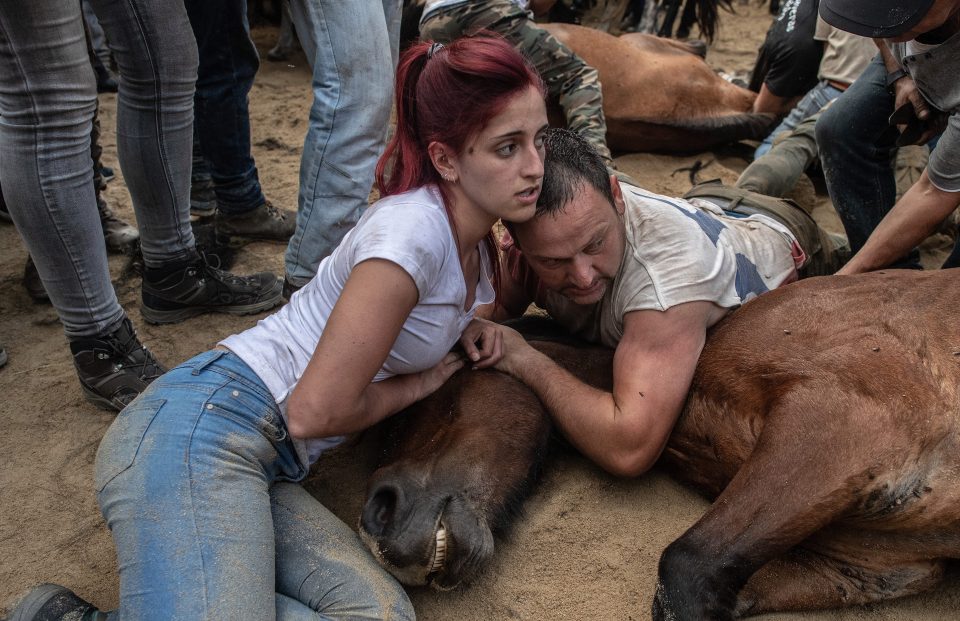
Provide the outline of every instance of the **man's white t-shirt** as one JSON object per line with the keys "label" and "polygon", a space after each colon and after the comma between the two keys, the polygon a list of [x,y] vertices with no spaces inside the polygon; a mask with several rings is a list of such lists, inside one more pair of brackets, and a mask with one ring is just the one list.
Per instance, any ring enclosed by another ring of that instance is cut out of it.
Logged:
{"label": "man's white t-shirt", "polygon": [[629,312],[643,310],[663,311],[686,302],[707,301],[730,310],[765,292],[797,278],[794,235],[785,227],[771,218],[761,215],[741,217],[725,212],[712,202],[696,198],[689,201],[654,194],[633,186],[621,184],[626,206],[624,217],[626,245],[620,269],[600,301],[591,305],[578,305],[556,292],[540,289],[536,302],[564,327],[585,340],[615,348],[623,335],[623,318]]}

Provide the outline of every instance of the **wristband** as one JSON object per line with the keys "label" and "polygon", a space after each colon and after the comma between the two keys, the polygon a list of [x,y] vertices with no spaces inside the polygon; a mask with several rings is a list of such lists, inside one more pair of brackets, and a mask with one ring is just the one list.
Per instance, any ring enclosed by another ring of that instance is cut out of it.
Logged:
{"label": "wristband", "polygon": [[901,68],[886,75],[886,87],[888,90],[892,88],[895,83],[902,78],[907,76],[910,74],[902,68]]}

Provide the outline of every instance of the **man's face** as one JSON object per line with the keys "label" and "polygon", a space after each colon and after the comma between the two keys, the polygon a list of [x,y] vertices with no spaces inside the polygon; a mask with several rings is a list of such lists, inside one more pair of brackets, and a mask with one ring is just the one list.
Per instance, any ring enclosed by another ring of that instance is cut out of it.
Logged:
{"label": "man's face", "polygon": [[960,8],[960,0],[936,0],[921,20],[908,31],[890,39],[892,42],[905,42],[913,40],[922,35],[937,29],[944,25]]}
{"label": "man's face", "polygon": [[543,285],[578,304],[593,304],[600,300],[619,269],[625,248],[625,231],[622,218],[624,204],[618,183],[612,179],[614,205],[589,184],[582,184],[575,196],[559,213],[542,215],[515,226],[515,238],[525,257],[540,279]]}

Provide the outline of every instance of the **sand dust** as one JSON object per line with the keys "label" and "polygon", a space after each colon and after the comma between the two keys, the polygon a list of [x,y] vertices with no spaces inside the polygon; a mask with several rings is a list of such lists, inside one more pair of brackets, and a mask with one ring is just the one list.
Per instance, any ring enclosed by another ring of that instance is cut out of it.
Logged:
{"label": "sand dust", "polygon": [[[112,542],[94,499],[92,468],[97,443],[114,416],[83,401],[60,325],[51,307],[33,305],[20,284],[26,254],[12,226],[0,224],[0,337],[10,355],[10,362],[0,373],[0,608],[37,582],[66,584],[105,610],[117,604],[118,577]],[[550,459],[543,479],[526,506],[526,515],[507,538],[498,539],[498,554],[484,577],[465,590],[443,594],[417,588],[410,593],[422,620],[581,619],[624,620],[649,618],[658,558],[664,547],[698,519],[708,502],[656,471],[632,481],[614,479],[576,455],[556,454]],[[296,206],[299,160],[310,102],[309,71],[301,56],[286,63],[264,63],[251,95],[254,152],[266,195],[277,205],[292,208]],[[118,293],[143,338],[160,359],[172,365],[212,346],[218,339],[252,325],[256,318],[205,316],[167,327],[147,326],[139,316],[137,279],[120,279],[125,259],[114,256],[111,266]],[[651,190],[679,196],[690,186],[687,172],[673,172],[698,160],[711,162],[699,176],[734,181],[748,150],[735,147],[692,157],[629,155],[618,160],[620,166]],[[815,613],[769,615],[765,619],[844,620],[937,620],[957,618],[960,607],[960,573],[954,567],[943,586],[929,594],[865,608]],[[351,526],[356,523],[366,477],[373,468],[373,453],[362,443],[352,451],[333,454],[323,460],[306,486]],[[748,70],[770,19],[761,7],[738,5],[738,16],[723,14],[718,40],[707,56],[713,66],[730,72]],[[252,244],[240,254],[237,271],[269,269],[282,274],[282,245]],[[132,218],[129,198],[119,173],[113,131],[105,130],[106,163],[117,168],[118,179],[111,183],[106,196],[122,215]],[[817,202],[817,216],[836,230],[837,221],[806,179],[796,194],[800,200]],[[103,127],[115,125],[115,95],[102,96]],[[274,42],[275,29],[265,28],[254,31],[262,53]]]}

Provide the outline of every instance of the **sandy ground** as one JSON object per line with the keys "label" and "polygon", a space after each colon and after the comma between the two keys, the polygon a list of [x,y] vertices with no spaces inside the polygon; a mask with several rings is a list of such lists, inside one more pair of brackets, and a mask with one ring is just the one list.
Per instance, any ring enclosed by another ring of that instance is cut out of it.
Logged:
{"label": "sandy ground", "polygon": [[[13,227],[0,224],[0,338],[11,356],[0,376],[0,610],[33,584],[50,581],[67,585],[106,610],[116,606],[118,581],[112,541],[99,513],[92,488],[92,466],[99,439],[115,416],[87,404],[82,398],[59,323],[51,307],[32,304],[20,284],[25,253]],[[656,471],[632,482],[612,478],[574,454],[553,455],[522,519],[509,536],[498,540],[498,554],[485,576],[469,588],[445,594],[418,588],[410,592],[422,620],[585,619],[621,620],[649,618],[658,558],[664,547],[698,519],[708,502]],[[264,62],[251,96],[254,151],[266,194],[278,205],[295,209],[300,151],[310,102],[309,71],[302,57],[283,63]],[[139,280],[122,276],[125,259],[115,256],[110,263],[120,298],[146,342],[160,359],[171,365],[210,347],[220,338],[254,324],[256,317],[202,316],[171,327],[150,327],[140,319],[138,303]],[[952,619],[960,617],[960,572],[953,568],[943,586],[929,594],[864,608],[814,613],[769,615],[766,619],[907,621]],[[307,483],[309,489],[348,523],[356,524],[366,478],[375,464],[371,449],[362,443],[358,447],[326,456]],[[673,172],[698,160],[711,163],[700,175],[733,181],[744,164],[743,149],[683,157],[632,155],[619,158],[619,165],[651,190],[678,196],[689,187],[687,172]],[[729,72],[748,70],[770,19],[761,8],[738,6],[738,16],[724,15],[719,40],[710,51],[710,63]],[[282,273],[282,245],[253,244],[240,253],[237,271],[269,269]],[[106,162],[119,170],[111,128],[115,120],[115,95],[102,96]],[[800,200],[816,202],[818,219],[836,230],[837,222],[824,196],[805,180],[796,194]],[[107,196],[119,212],[131,219],[130,201],[121,177],[111,183]],[[264,27],[255,33],[262,50],[272,44],[276,31]]]}

